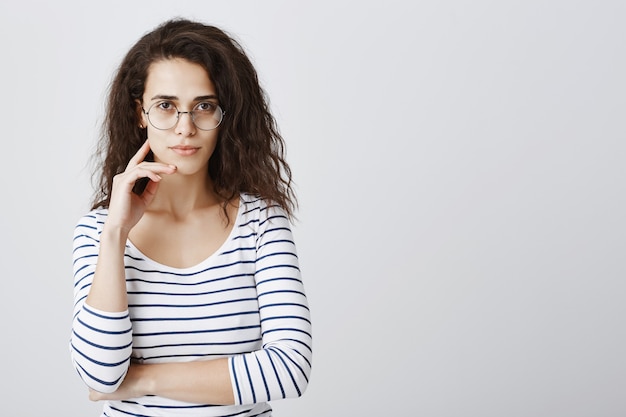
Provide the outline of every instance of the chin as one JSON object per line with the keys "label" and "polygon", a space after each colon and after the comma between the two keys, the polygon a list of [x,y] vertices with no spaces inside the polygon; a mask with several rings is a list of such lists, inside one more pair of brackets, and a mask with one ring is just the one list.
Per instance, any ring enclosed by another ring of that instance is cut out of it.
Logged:
{"label": "chin", "polygon": [[191,164],[179,163],[171,163],[177,167],[176,174],[187,176],[196,176],[201,174],[208,175],[208,166],[206,165],[201,166],[195,165],[191,166]]}

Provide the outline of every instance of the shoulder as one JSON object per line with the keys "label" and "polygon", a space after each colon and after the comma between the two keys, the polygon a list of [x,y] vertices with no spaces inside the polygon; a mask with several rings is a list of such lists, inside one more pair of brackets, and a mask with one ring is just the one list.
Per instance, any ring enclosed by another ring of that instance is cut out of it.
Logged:
{"label": "shoulder", "polygon": [[80,235],[86,235],[94,238],[99,236],[101,232],[109,210],[105,208],[98,208],[90,211],[78,219],[75,226],[75,236]]}
{"label": "shoulder", "polygon": [[241,213],[244,218],[255,218],[262,222],[272,218],[283,218],[288,221],[288,218],[284,209],[274,202],[267,200],[255,195],[243,193],[245,194],[241,194],[241,202],[242,208]]}
{"label": "shoulder", "polygon": [[252,195],[246,194],[242,194],[241,198],[240,223],[240,228],[249,228],[250,232],[257,236],[257,239],[263,239],[273,232],[284,232],[291,233],[291,225],[290,220],[283,208],[274,202]]}

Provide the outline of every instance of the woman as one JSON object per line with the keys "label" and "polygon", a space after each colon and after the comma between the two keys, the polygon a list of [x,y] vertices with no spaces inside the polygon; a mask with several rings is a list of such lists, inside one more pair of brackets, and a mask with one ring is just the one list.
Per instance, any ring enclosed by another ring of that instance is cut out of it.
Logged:
{"label": "woman", "polygon": [[238,43],[218,28],[178,18],[167,22],[141,38],[127,53],[111,85],[101,149],[102,165],[100,188],[91,211],[77,223],[74,240],[74,319],[70,346],[74,367],[90,389],[90,399],[104,401],[103,416],[271,416],[269,400],[301,396],[308,383],[312,361],[311,323],[289,222],[295,207],[290,168],[284,158],[283,140],[277,131],[254,68]]}

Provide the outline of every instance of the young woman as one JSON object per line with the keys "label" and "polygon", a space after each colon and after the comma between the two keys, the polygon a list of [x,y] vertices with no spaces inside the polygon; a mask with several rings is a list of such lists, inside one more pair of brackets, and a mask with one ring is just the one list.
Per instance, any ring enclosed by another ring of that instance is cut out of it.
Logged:
{"label": "young woman", "polygon": [[111,85],[101,149],[101,182],[92,210],[77,223],[74,240],[74,316],[70,347],[75,368],[90,390],[90,399],[103,401],[103,416],[270,416],[272,411],[268,401],[303,395],[311,372],[312,348],[310,316],[290,227],[295,201],[291,186],[291,172],[285,160],[283,143],[252,65],[240,45],[220,29],[197,22],[179,19],[166,22],[141,38],[127,53]]}

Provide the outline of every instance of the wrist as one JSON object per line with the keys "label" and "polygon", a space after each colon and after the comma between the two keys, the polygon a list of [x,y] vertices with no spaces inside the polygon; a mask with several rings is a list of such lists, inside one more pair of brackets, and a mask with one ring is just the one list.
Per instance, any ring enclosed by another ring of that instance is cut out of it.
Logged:
{"label": "wrist", "polygon": [[105,222],[100,237],[100,242],[106,241],[106,242],[122,244],[124,247],[129,234],[129,231],[122,227]]}

